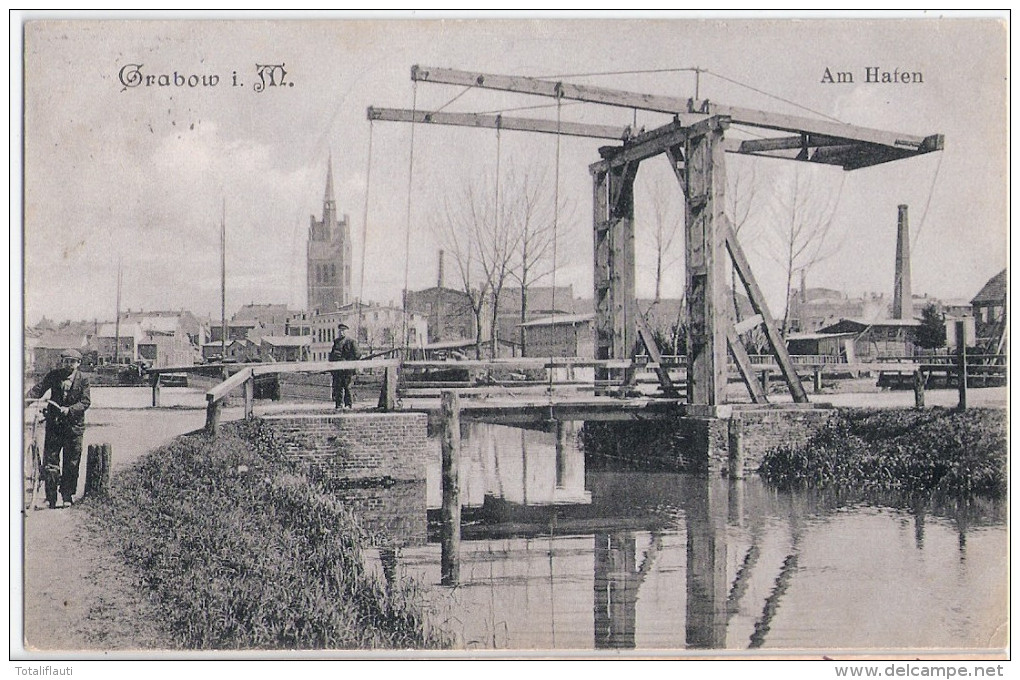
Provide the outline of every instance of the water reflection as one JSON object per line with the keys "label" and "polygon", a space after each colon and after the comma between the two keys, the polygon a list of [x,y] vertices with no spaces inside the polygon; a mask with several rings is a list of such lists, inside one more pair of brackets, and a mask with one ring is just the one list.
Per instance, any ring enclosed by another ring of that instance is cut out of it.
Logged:
{"label": "water reflection", "polygon": [[[482,425],[464,426],[460,477],[463,518],[459,586],[436,589],[438,615],[463,648],[546,649],[947,648],[983,648],[1004,646],[1007,596],[1005,509],[995,504],[935,504],[816,493],[783,493],[766,487],[755,478],[732,482],[715,477],[619,470],[586,461],[576,444],[573,424],[541,432]],[[423,546],[388,547],[376,564],[381,574],[395,580],[411,575],[426,583],[439,584],[439,545],[431,542]],[[426,486],[430,519],[435,520],[440,501],[438,452]],[[434,521],[430,521],[430,542],[435,540]]]}

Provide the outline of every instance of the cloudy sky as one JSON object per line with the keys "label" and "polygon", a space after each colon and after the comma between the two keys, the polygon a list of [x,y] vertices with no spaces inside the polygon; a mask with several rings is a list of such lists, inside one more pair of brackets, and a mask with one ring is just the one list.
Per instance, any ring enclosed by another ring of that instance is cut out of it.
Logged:
{"label": "cloudy sky", "polygon": [[[305,304],[305,249],[310,214],[320,215],[327,160],[332,153],[337,202],[351,220],[357,288],[364,253],[364,298],[398,302],[404,282],[405,241],[409,239],[408,279],[411,289],[435,284],[438,243],[429,225],[466,182],[495,176],[496,136],[491,130],[415,125],[412,173],[410,124],[372,123],[371,182],[366,181],[369,165],[368,106],[489,112],[528,106],[546,106],[513,114],[556,119],[549,100],[434,84],[411,84],[412,64],[512,75],[542,76],[625,90],[689,97],[695,94],[693,67],[700,67],[699,95],[722,104],[819,117],[914,135],[945,134],[945,151],[853,172],[827,166],[809,169],[813,190],[836,207],[825,260],[809,272],[808,285],[892,294],[897,204],[910,205],[914,292],[967,300],[1007,262],[1007,31],[994,20],[487,20],[333,20],[306,21],[35,21],[24,26],[24,310],[26,320],[114,318],[118,260],[123,266],[123,308],[183,308],[218,318],[220,294],[219,226],[225,203],[228,315],[246,302]],[[588,169],[605,141],[562,137],[559,158],[560,195],[573,207],[559,225],[559,283],[572,283],[577,296],[591,297],[591,179]],[[784,277],[770,257],[776,199],[798,164],[761,159],[756,162],[755,209],[741,238],[772,305],[781,302]],[[655,185],[667,187],[675,211],[680,205],[664,159],[644,162],[637,183],[638,294],[650,297],[654,285],[649,226]],[[500,143],[502,167],[554,178],[557,163],[554,137],[504,131]],[[660,114],[564,103],[562,120],[652,127],[668,121]],[[133,65],[145,76],[219,77],[215,86],[124,86],[120,75]],[[866,67],[922,73],[922,84],[868,84],[863,82]],[[256,64],[285,64],[287,85],[255,93]],[[662,294],[682,295],[682,259],[671,267]],[[825,69],[856,74],[854,84],[822,83]],[[747,161],[727,157],[735,174]]]}

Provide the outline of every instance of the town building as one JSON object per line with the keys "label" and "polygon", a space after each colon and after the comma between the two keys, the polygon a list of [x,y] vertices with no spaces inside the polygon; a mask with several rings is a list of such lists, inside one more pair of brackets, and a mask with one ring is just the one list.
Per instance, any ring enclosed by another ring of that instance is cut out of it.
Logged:
{"label": "town building", "polygon": [[349,303],[351,296],[352,248],[348,215],[338,213],[334,193],[331,155],[328,164],[321,220],[316,220],[313,214],[310,219],[307,248],[307,310],[312,313],[335,312]]}
{"label": "town building", "polygon": [[[232,317],[227,326],[239,326],[243,323],[255,322],[251,328],[256,329],[259,336],[266,335],[284,336],[288,319],[295,313],[285,304],[257,304],[253,302],[242,306]],[[257,341],[257,338],[249,337],[252,341]]]}
{"label": "town building", "polygon": [[872,293],[852,297],[841,291],[818,287],[808,287],[792,292],[789,308],[789,327],[792,332],[807,333],[816,332],[843,319],[871,320],[891,317],[892,301],[881,294]]}
{"label": "town building", "polygon": [[[226,338],[228,343],[235,340],[247,340],[252,336],[258,336],[259,322],[253,319],[241,319],[236,321],[232,320],[227,320],[227,334]],[[218,344],[222,341],[223,337],[220,323],[214,323],[209,325],[209,344]]]}
{"label": "town building", "polygon": [[853,332],[835,333],[819,333],[791,333],[786,338],[788,350],[791,355],[823,357],[834,362],[847,363],[855,363],[857,359],[855,341],[857,333]]}
{"label": "town building", "polygon": [[225,350],[221,342],[210,342],[202,346],[202,357],[206,362],[214,363],[222,361],[238,363],[260,361],[260,346],[244,338],[240,339],[232,339],[227,342]]}
{"label": "town building", "polygon": [[200,354],[198,347],[191,342],[191,338],[180,325],[179,317],[169,316],[144,316],[138,322],[143,336],[137,344],[137,354],[140,361],[154,368],[193,365]]}
{"label": "town building", "polygon": [[267,336],[260,338],[260,359],[264,362],[294,362],[308,360],[312,339],[311,335],[301,336]]}
{"label": "town building", "polygon": [[917,319],[878,319],[874,320],[852,319],[843,319],[838,322],[820,329],[818,333],[833,335],[851,334],[853,338],[852,357],[848,351],[848,359],[865,362],[894,357],[912,357],[915,353],[917,328],[921,325]]}
{"label": "town building", "polygon": [[469,296],[465,292],[444,287],[440,285],[419,291],[408,291],[405,296],[405,305],[408,312],[425,318],[427,326],[427,343],[432,344],[446,341],[475,340],[477,327],[476,319]]}
{"label": "town building", "polygon": [[136,321],[128,322],[122,321],[119,325],[115,323],[104,323],[100,325],[95,341],[100,363],[105,364],[129,364],[139,361],[138,349],[145,336],[140,323]]}
{"label": "town building", "polygon": [[[425,345],[428,330],[426,317],[419,314],[405,313],[403,309],[390,305],[364,304],[356,302],[345,306],[336,311],[316,314],[305,312],[295,313],[288,321],[286,334],[290,336],[311,336],[311,341],[307,351],[311,361],[325,361],[337,335],[337,325],[342,322],[349,327],[348,336],[355,339],[363,356],[376,355],[400,348],[420,348]],[[401,341],[406,325],[406,342]]]}
{"label": "town building", "polygon": [[66,349],[76,349],[83,353],[83,368],[89,368],[96,363],[96,351],[91,342],[91,338],[85,333],[70,331],[66,328],[47,332],[34,339],[31,360],[26,362],[26,371],[41,374],[60,366],[60,353]]}
{"label": "town building", "polygon": [[[521,323],[557,314],[573,315],[576,311],[572,285],[562,286],[530,286],[526,289],[526,311],[522,316],[522,291],[520,287],[508,287],[503,289],[499,298],[499,305],[496,320],[499,340],[521,344]],[[587,312],[594,307],[582,310]]]}
{"label": "town building", "polygon": [[201,320],[188,310],[182,310],[129,311],[120,315],[121,324],[129,324],[151,318],[176,318],[176,328],[187,337],[190,342],[197,347],[208,341],[208,325]]}
{"label": "town building", "polygon": [[575,357],[594,358],[594,313],[556,315],[535,319],[519,325],[524,334],[525,357]]}
{"label": "town building", "polygon": [[979,325],[979,332],[983,335],[988,334],[989,329],[1001,324],[1006,319],[1007,270],[1004,269],[988,280],[971,302],[973,314]]}

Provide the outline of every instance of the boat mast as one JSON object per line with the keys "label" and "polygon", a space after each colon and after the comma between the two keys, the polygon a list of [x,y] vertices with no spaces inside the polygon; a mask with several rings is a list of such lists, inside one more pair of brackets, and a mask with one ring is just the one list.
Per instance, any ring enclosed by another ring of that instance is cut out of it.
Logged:
{"label": "boat mast", "polygon": [[121,312],[122,273],[122,260],[119,256],[118,261],[117,283],[116,302],[115,338],[113,356],[113,363],[118,365],[119,361],[120,320]]}
{"label": "boat mast", "polygon": [[225,318],[225,247],[226,243],[225,234],[225,197],[223,203],[221,219],[221,323],[221,362],[226,359],[226,340],[227,330]]}

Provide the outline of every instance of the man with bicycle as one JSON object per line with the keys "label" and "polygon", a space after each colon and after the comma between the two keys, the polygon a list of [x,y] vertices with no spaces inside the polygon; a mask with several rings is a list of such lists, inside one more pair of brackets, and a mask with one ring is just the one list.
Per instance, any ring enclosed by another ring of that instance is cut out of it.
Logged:
{"label": "man with bicycle", "polygon": [[73,505],[73,497],[78,485],[79,469],[83,443],[85,412],[90,407],[90,384],[88,379],[79,369],[82,358],[81,353],[73,348],[61,352],[59,367],[48,372],[43,379],[29,390],[27,398],[31,400],[39,399],[49,391],[49,403],[45,410],[46,428],[43,451],[43,460],[46,498],[50,508],[59,508],[57,499],[58,490],[65,507]]}

